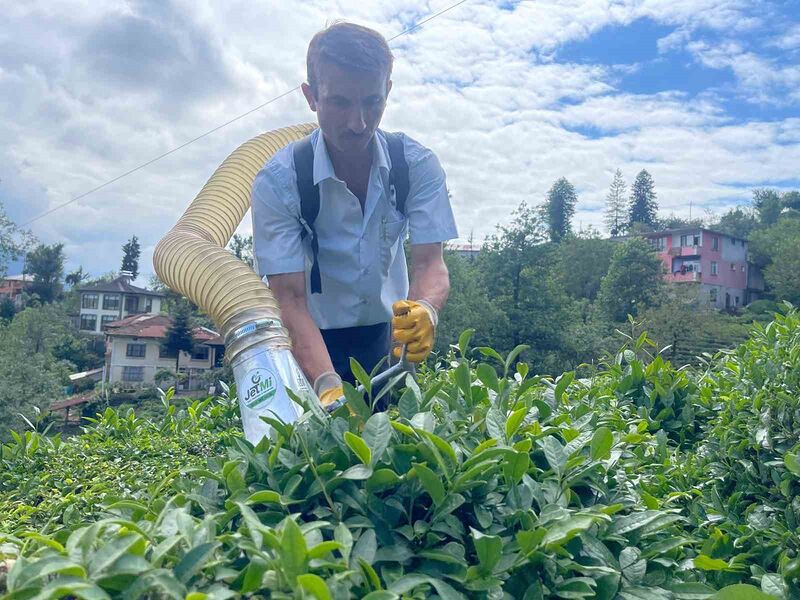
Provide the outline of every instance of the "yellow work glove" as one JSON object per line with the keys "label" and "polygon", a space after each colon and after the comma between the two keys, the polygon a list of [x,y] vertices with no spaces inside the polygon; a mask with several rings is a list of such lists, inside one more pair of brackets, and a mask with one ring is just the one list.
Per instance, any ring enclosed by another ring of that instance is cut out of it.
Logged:
{"label": "yellow work glove", "polygon": [[[395,344],[406,345],[406,359],[413,363],[419,363],[425,360],[432,350],[438,317],[436,310],[425,300],[412,301],[408,300],[401,300],[393,303],[392,336]],[[401,347],[393,347],[393,356],[400,359]]]}
{"label": "yellow work glove", "polygon": [[332,371],[322,373],[315,379],[313,386],[314,391],[320,400],[321,407],[325,408],[335,402],[344,395],[341,377],[336,373]]}

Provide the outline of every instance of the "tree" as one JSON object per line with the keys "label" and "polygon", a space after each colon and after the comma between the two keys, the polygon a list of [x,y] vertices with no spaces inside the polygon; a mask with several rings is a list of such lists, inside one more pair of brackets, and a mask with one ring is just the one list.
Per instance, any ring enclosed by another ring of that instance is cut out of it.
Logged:
{"label": "tree", "polygon": [[33,275],[33,279],[29,288],[30,294],[36,294],[42,303],[49,303],[58,299],[62,291],[62,281],[64,265],[63,243],[49,245],[40,244],[26,256],[26,273]]}
{"label": "tree", "polygon": [[776,299],[788,301],[795,305],[800,305],[800,237],[792,239],[786,239],[777,244],[772,262],[764,271],[765,280]]}
{"label": "tree", "polygon": [[630,228],[637,223],[645,225],[651,228],[655,227],[657,223],[657,204],[653,178],[644,168],[637,175],[631,190],[631,194],[628,217],[628,224]]}
{"label": "tree", "polygon": [[166,338],[163,344],[164,348],[171,353],[174,352],[176,356],[175,372],[177,386],[180,354],[181,351],[191,352],[194,342],[192,335],[190,319],[191,309],[188,300],[178,303],[172,315],[172,321],[166,333]]}
{"label": "tree", "polygon": [[76,288],[82,284],[90,277],[89,273],[85,272],[81,265],[75,270],[66,275],[65,280],[65,284],[72,288]]}
{"label": "tree", "polygon": [[253,235],[243,236],[239,234],[234,234],[228,245],[228,250],[234,254],[238,258],[247,264],[252,268],[254,266],[253,249]]}
{"label": "tree", "polygon": [[568,243],[562,244],[558,247],[554,272],[565,292],[573,299],[586,299],[593,301],[599,292],[601,281],[608,271],[611,259],[616,243],[607,239],[593,238],[573,238]]}
{"label": "tree", "polygon": [[0,277],[3,277],[7,274],[8,262],[17,260],[20,256],[24,255],[34,242],[34,239],[31,233],[18,227],[6,214],[1,199],[0,201]]}
{"label": "tree", "polygon": [[622,235],[626,230],[628,218],[626,192],[627,186],[624,180],[621,170],[617,168],[606,198],[606,210],[604,220],[606,226],[611,236],[615,236]]}
{"label": "tree", "polygon": [[434,350],[441,355],[445,355],[449,348],[463,331],[469,328],[476,329],[471,344],[478,346],[495,346],[501,341],[508,330],[507,318],[499,307],[489,299],[486,288],[480,284],[480,273],[474,260],[462,257],[452,251],[445,251],[444,258],[449,272],[450,290],[447,303],[439,315]]}
{"label": "tree", "polygon": [[784,207],[783,200],[777,191],[770,189],[764,189],[763,188],[753,190],[753,194],[752,203],[761,224],[767,226],[774,225],[778,220]]}
{"label": "tree", "polygon": [[122,248],[123,256],[121,270],[124,271],[129,271],[132,275],[132,279],[134,280],[138,277],[139,269],[138,265],[141,252],[140,245],[137,236],[133,235]]}
{"label": "tree", "polygon": [[620,244],[614,251],[607,275],[603,278],[598,296],[598,306],[611,320],[619,322],[624,321],[628,314],[635,316],[645,308],[657,304],[662,291],[663,281],[663,264],[647,240],[637,237]]}
{"label": "tree", "polygon": [[562,177],[556,181],[548,192],[546,200],[541,209],[542,218],[547,224],[548,233],[551,242],[558,243],[572,233],[571,220],[574,214],[577,197],[574,186],[566,178]]}
{"label": "tree", "polygon": [[0,300],[0,326],[5,322],[9,322],[13,319],[16,312],[16,307],[13,301],[9,297],[5,296]]}
{"label": "tree", "polygon": [[758,219],[755,213],[751,209],[736,207],[727,211],[711,228],[735,237],[742,239],[749,239],[751,234],[758,226]]}
{"label": "tree", "polygon": [[58,304],[49,304],[36,308],[27,308],[18,313],[8,325],[0,327],[0,372],[0,431],[3,435],[11,428],[22,428],[25,424],[22,416],[35,423],[38,414],[45,412],[50,403],[62,396],[62,386],[67,383],[67,376],[73,365],[55,358],[53,351],[61,337],[70,331],[69,319]]}

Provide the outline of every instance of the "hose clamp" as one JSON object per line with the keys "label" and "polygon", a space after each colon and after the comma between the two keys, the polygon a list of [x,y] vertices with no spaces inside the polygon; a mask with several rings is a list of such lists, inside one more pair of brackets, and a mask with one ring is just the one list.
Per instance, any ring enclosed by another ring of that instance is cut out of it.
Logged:
{"label": "hose clamp", "polygon": [[282,321],[280,319],[272,318],[265,318],[252,321],[235,329],[227,335],[225,342],[227,346],[242,338],[258,331],[273,329],[279,329],[283,327]]}

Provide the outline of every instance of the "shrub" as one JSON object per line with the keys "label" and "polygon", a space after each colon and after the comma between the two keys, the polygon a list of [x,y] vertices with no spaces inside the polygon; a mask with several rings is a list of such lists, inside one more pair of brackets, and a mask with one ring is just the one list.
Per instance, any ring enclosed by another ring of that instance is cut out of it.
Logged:
{"label": "shrub", "polygon": [[369,401],[348,387],[348,405],[330,417],[311,410],[293,425],[270,420],[275,435],[254,446],[240,438],[233,395],[194,402],[180,411],[165,393],[161,422],[107,409],[81,436],[65,442],[28,433],[3,447],[0,514],[15,513],[0,522],[8,534],[3,551],[18,558],[7,578],[8,599],[68,595],[86,598],[192,597],[349,598],[619,598],[624,600],[710,598],[726,585],[739,597],[798,597],[795,501],[800,472],[797,444],[800,319],[793,313],[760,330],[737,351],[720,355],[702,371],[678,370],[659,357],[649,358],[647,336],[629,339],[623,349],[587,380],[568,372],[553,380],[532,376],[526,363],[517,363],[521,347],[505,357],[486,347],[470,352],[466,333],[446,361],[448,368],[421,371],[418,384],[411,379],[390,412],[372,414]]}

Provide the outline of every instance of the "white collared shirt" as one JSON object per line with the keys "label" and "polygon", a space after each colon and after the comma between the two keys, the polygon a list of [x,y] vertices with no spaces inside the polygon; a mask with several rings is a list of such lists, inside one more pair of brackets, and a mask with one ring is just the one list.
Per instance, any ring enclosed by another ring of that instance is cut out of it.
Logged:
{"label": "white collared shirt", "polygon": [[297,187],[292,145],[283,148],[263,167],[254,180],[251,196],[254,249],[257,272],[262,276],[305,271],[308,309],[318,328],[326,329],[369,325],[389,321],[392,315],[391,305],[396,301],[407,297],[409,285],[403,241],[409,232],[411,244],[442,242],[458,237],[446,186],[445,175],[436,156],[429,150],[403,134],[405,156],[409,169],[409,189],[404,216],[396,209],[389,183],[390,160],[385,135],[378,129],[363,215],[359,200],[335,174],[323,137],[318,129],[311,134],[314,151],[313,181],[320,189],[320,211],[313,225],[318,237],[322,294],[311,294],[309,281],[312,259],[309,237],[301,240],[300,199]]}

